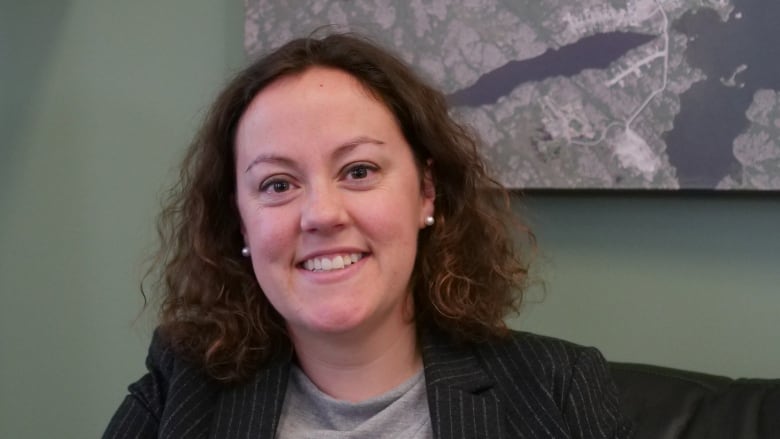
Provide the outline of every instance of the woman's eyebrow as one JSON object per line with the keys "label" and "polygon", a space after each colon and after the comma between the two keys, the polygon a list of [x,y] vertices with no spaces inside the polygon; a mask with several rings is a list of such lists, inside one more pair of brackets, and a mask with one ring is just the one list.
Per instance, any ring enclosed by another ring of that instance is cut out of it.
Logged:
{"label": "woman's eyebrow", "polygon": [[[361,145],[367,144],[382,145],[386,142],[367,136],[358,136],[341,143],[334,151],[332,155],[337,159],[345,155]],[[274,164],[289,167],[296,167],[295,161],[288,157],[272,153],[262,153],[253,159],[251,163],[246,167],[245,174],[254,166],[260,163]]]}
{"label": "woman's eyebrow", "polygon": [[337,159],[345,155],[353,150],[357,147],[364,144],[384,145],[385,142],[371,137],[365,136],[358,136],[342,143],[333,153],[333,157]]}
{"label": "woman's eyebrow", "polygon": [[289,167],[296,167],[295,162],[290,158],[271,153],[265,153],[257,156],[248,166],[245,171],[245,173],[249,171],[252,167],[260,163],[276,164]]}

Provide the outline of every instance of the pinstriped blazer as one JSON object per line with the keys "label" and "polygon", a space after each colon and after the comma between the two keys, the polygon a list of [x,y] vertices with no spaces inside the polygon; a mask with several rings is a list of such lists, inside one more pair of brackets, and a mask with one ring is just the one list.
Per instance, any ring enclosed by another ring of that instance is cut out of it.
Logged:
{"label": "pinstriped blazer", "polygon": [[[426,332],[421,338],[428,401],[434,437],[442,439],[475,438],[630,438],[630,426],[621,415],[616,388],[611,379],[604,359],[598,351],[548,337],[516,332],[507,340],[473,346],[456,345],[441,334]],[[179,360],[156,334],[147,359],[148,374],[129,387],[129,393],[112,419],[103,438],[273,438],[279,420],[287,384],[292,354],[271,363],[256,373],[252,379],[240,385],[226,386],[214,382],[197,369]]]}

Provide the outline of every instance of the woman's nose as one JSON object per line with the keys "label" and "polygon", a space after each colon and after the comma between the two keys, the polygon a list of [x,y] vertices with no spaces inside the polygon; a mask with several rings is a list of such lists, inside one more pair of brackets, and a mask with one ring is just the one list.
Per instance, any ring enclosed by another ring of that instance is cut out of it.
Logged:
{"label": "woman's nose", "polygon": [[303,231],[318,232],[326,232],[338,229],[344,226],[347,220],[347,216],[344,207],[341,193],[334,187],[330,185],[322,185],[315,187],[309,187],[306,193],[301,215],[301,227]]}

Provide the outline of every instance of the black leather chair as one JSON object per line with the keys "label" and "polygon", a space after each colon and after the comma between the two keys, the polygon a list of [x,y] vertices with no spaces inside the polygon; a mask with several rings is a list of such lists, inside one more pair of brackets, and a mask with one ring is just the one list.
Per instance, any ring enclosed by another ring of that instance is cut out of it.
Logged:
{"label": "black leather chair", "polygon": [[611,363],[613,376],[619,388],[625,413],[635,421],[635,439],[780,439],[780,379],[736,379],[664,367],[624,363]]}

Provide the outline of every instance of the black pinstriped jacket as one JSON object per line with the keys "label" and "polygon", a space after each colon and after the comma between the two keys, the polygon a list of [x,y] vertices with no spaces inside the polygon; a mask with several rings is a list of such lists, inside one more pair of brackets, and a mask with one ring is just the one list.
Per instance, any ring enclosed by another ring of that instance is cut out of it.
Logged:
{"label": "black pinstriped jacket", "polygon": [[[441,439],[470,438],[624,438],[630,437],[630,426],[621,415],[616,388],[611,379],[604,359],[598,351],[548,337],[516,332],[508,340],[466,347],[452,344],[442,335],[429,332],[422,335],[422,349],[428,402],[434,436]],[[220,385],[204,376],[201,372],[177,359],[156,334],[147,357],[148,374],[129,387],[129,393],[112,419],[103,438],[273,438],[279,419],[288,380],[291,355],[260,370],[248,382],[234,386]]]}

